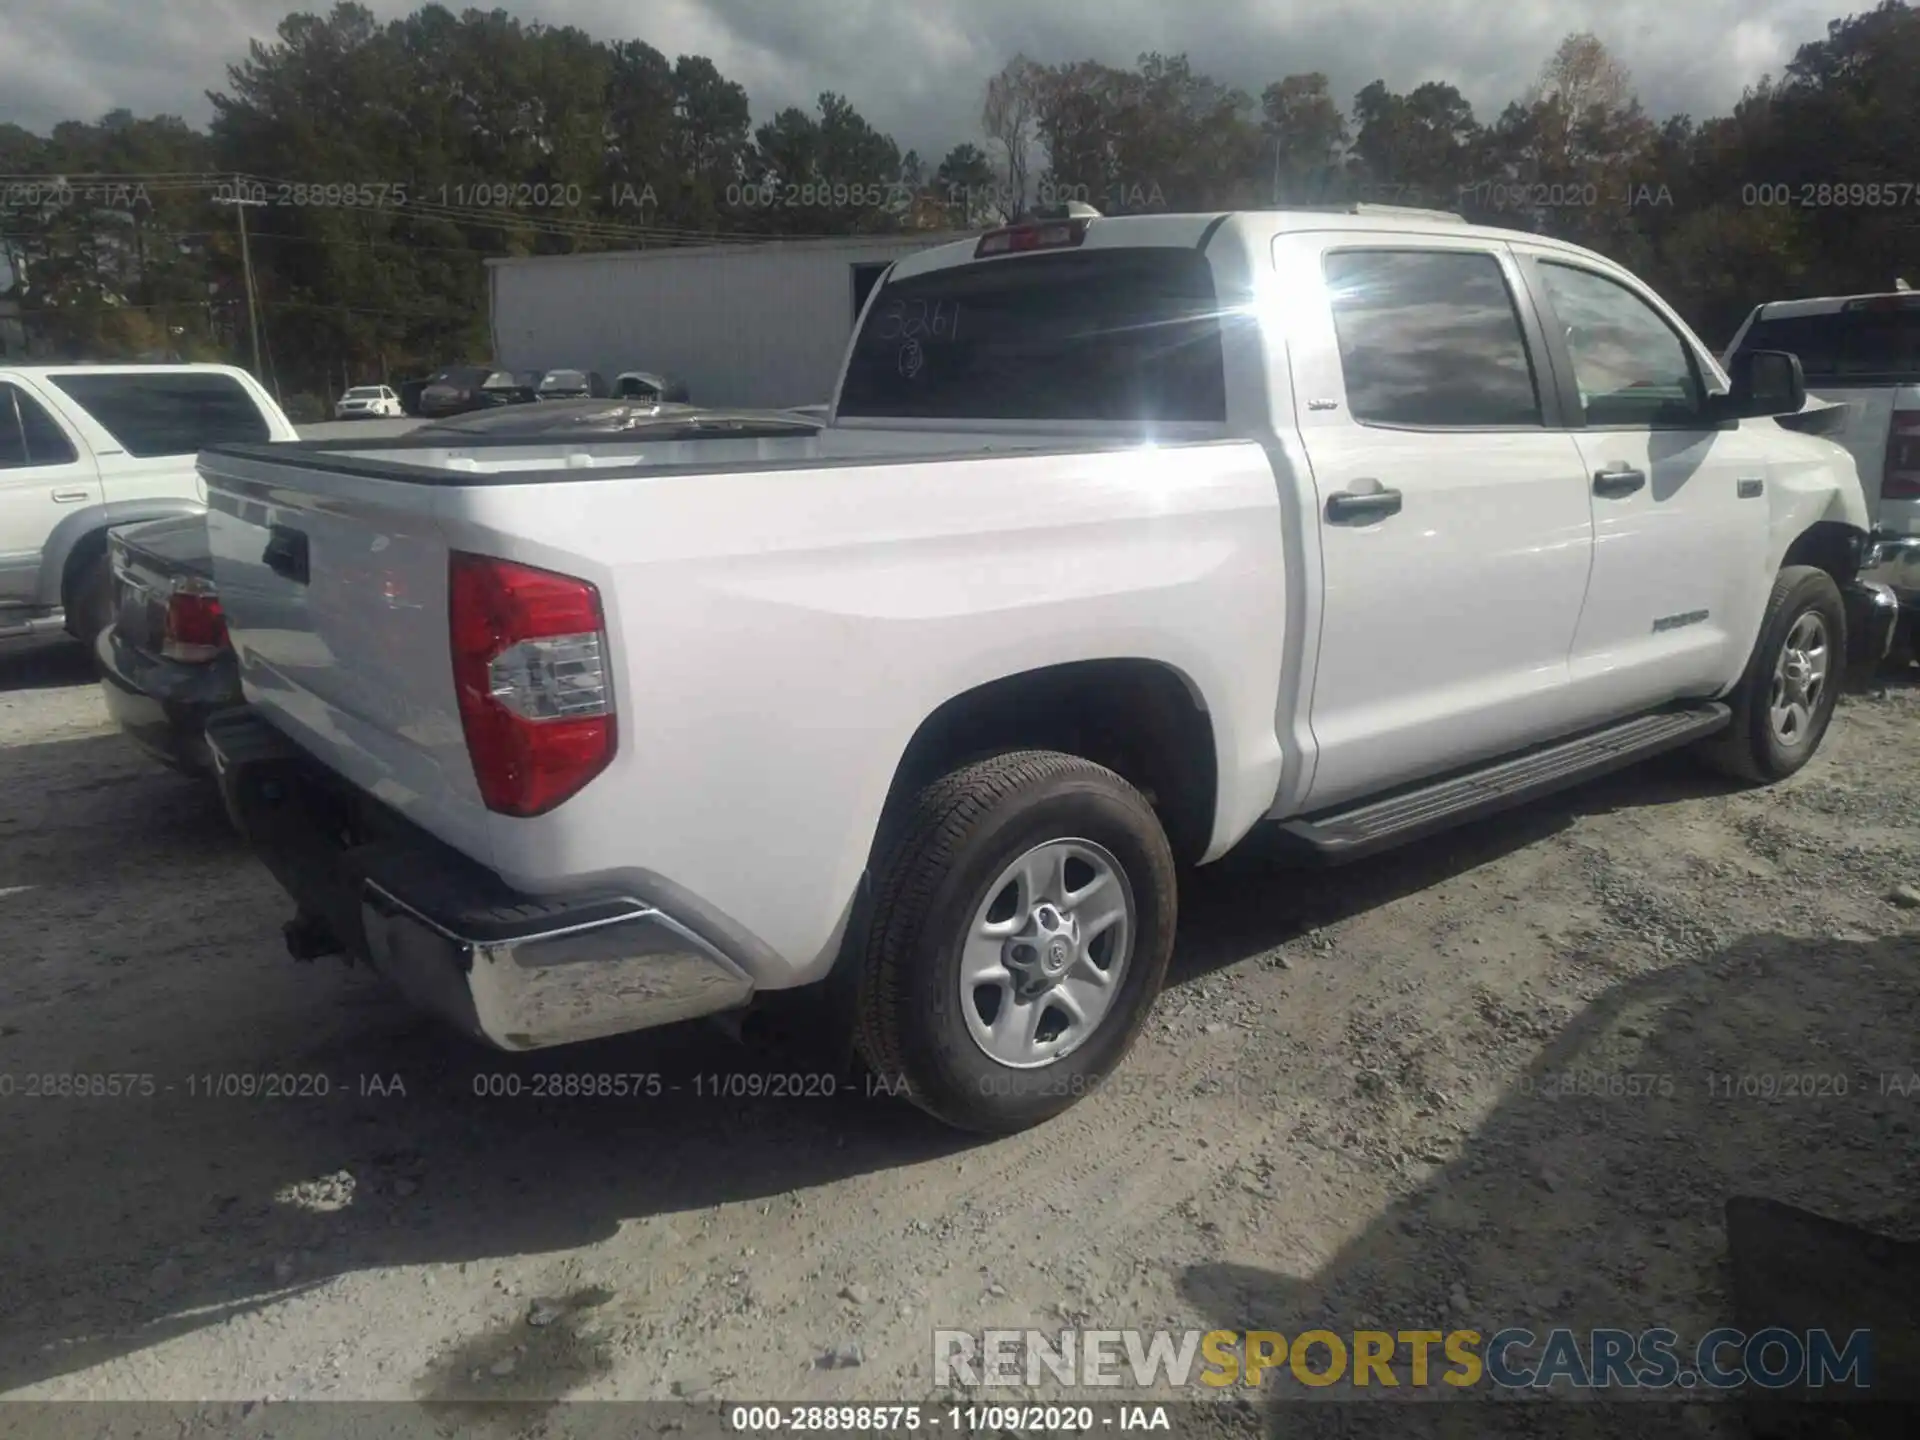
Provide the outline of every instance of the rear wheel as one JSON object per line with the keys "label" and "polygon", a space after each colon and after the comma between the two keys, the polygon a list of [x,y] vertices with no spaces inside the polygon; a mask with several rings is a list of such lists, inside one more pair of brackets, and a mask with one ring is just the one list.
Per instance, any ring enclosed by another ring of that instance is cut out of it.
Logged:
{"label": "rear wheel", "polygon": [[68,632],[91,650],[101,633],[111,623],[114,595],[112,570],[109,555],[104,547],[80,564],[68,594],[66,626]]}
{"label": "rear wheel", "polygon": [[1775,581],[1760,636],[1740,685],[1731,698],[1734,718],[1729,728],[1702,747],[1703,758],[1721,771],[1756,784],[1789,777],[1811,759],[1828,728],[1845,671],[1847,636],[1844,604],[1831,575],[1813,567],[1785,567]]}
{"label": "rear wheel", "polygon": [[997,756],[952,772],[919,793],[881,876],[857,997],[856,1036],[862,1057],[888,1087],[900,1085],[916,1105],[957,1128],[990,1133],[1014,1132],[1050,1118],[1097,1088],[1128,1054],[1161,987],[1172,946],[1176,907],[1175,867],[1167,839],[1148,801],[1117,773],[1059,752],[1027,751]]}

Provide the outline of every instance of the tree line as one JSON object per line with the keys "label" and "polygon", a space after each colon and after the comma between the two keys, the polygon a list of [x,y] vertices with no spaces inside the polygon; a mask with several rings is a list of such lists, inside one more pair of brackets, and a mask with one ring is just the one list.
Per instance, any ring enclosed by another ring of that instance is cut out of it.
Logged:
{"label": "tree line", "polygon": [[1483,119],[1453,84],[1429,80],[1401,94],[1377,79],[1342,106],[1323,73],[1289,73],[1254,94],[1197,72],[1184,55],[1143,54],[1132,68],[1016,56],[983,88],[979,130],[933,160],[901,147],[837,93],[754,124],[747,93],[703,56],[668,57],[641,40],[601,41],[576,28],[433,4],[387,23],[356,2],[291,16],[229,71],[204,130],[168,116],[61,122],[47,136],[0,124],[0,294],[43,355],[250,360],[241,230],[245,223],[267,373],[284,394],[324,393],[462,358],[487,359],[485,257],[795,237],[979,228],[1047,204],[1079,199],[1108,214],[1373,201],[1429,206],[1590,245],[1646,275],[1715,343],[1760,299],[1887,288],[1920,263],[1920,14],[1905,0],[1884,0],[1876,9],[1836,20],[1723,115],[1654,117],[1643,108],[1626,73],[1592,34],[1569,35],[1525,94]]}

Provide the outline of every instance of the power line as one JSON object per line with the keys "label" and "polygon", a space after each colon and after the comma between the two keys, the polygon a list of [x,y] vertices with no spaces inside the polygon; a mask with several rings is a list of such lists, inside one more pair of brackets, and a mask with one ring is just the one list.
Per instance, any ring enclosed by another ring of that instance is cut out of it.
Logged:
{"label": "power line", "polygon": [[[401,310],[354,306],[321,301],[306,301],[262,297],[259,303],[263,310],[294,309],[333,313],[345,313],[396,318],[416,318],[446,321],[466,321],[476,318],[470,313],[421,309]],[[193,299],[146,303],[117,303],[90,309],[95,314],[139,311],[209,309],[240,304],[240,297],[222,299]],[[71,317],[88,311],[89,307],[75,305],[30,307],[11,312],[13,316],[21,317],[42,315]]]}

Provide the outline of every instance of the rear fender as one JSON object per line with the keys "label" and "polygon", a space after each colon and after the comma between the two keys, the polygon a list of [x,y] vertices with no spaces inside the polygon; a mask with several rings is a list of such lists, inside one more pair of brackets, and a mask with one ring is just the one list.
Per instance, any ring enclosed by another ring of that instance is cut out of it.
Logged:
{"label": "rear fender", "polygon": [[69,561],[90,537],[101,536],[111,527],[152,520],[204,514],[206,506],[194,498],[163,498],[95,504],[65,515],[52,531],[43,550],[34,599],[38,606],[51,608],[63,605]]}

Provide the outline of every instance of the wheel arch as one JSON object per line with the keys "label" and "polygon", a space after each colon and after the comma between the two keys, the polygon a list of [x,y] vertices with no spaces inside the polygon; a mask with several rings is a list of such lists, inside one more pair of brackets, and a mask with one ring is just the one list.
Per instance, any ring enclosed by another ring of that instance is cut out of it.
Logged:
{"label": "wheel arch", "polygon": [[205,506],[196,499],[162,497],[140,501],[112,502],[89,506],[63,517],[51,533],[43,549],[35,599],[42,607],[68,607],[74,582],[89,562],[104,548],[109,530],[122,525],[205,513]]}
{"label": "wheel arch", "polygon": [[1809,525],[1791,540],[1782,556],[1778,570],[1804,565],[1827,572],[1842,589],[1856,579],[1870,537],[1867,532],[1846,521],[1823,519]]}
{"label": "wheel arch", "polygon": [[885,802],[878,844],[883,844],[904,804],[922,787],[955,768],[994,753],[1017,749],[1049,749],[1077,755],[1112,769],[1144,793],[1159,817],[1178,861],[1195,862],[1208,847],[1218,803],[1219,770],[1214,725],[1198,686],[1176,667],[1159,660],[1128,658],[1076,661],[1020,672],[980,684],[945,701],[922,721],[904,748]]}

